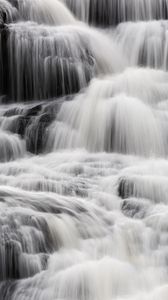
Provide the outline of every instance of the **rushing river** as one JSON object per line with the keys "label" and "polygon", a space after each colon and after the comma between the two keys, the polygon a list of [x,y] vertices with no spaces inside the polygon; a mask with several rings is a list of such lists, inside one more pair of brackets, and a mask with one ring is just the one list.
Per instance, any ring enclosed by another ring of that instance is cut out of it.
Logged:
{"label": "rushing river", "polygon": [[0,300],[168,300],[168,20],[168,0],[0,0],[0,208]]}

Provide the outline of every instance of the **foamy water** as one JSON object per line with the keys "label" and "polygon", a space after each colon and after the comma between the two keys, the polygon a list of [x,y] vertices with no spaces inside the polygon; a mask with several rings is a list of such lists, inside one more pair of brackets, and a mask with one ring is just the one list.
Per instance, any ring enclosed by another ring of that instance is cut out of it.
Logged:
{"label": "foamy water", "polygon": [[168,232],[168,89],[167,56],[168,0],[138,0],[134,1],[106,0],[20,0],[12,1],[0,0],[0,191],[0,300],[168,300]]}

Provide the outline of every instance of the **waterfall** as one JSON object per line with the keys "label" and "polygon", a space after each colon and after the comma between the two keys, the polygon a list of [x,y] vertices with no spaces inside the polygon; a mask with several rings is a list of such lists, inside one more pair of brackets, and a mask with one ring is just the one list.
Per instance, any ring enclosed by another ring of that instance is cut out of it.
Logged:
{"label": "waterfall", "polygon": [[168,70],[168,0],[0,0],[0,300],[159,300],[168,300],[168,275],[167,271],[168,245]]}
{"label": "waterfall", "polygon": [[[167,21],[160,20],[162,21],[134,22],[123,23],[119,25],[115,33],[115,37],[118,42],[123,48],[125,52],[130,59],[130,64],[135,65],[140,64],[158,69],[159,68],[167,70],[168,66],[168,56],[167,52],[168,46],[168,25]],[[134,44],[132,44],[132,40],[134,40]]]}
{"label": "waterfall", "polygon": [[67,24],[75,24],[75,19],[71,13],[61,1],[57,0],[50,0],[46,1],[42,0],[36,0],[32,2],[31,0],[17,0],[17,4],[20,17],[22,20],[33,21],[34,21],[40,24],[58,25]]}
{"label": "waterfall", "polygon": [[17,9],[11,5],[8,1],[4,0],[0,0],[0,24],[2,24],[4,22],[10,22],[14,21],[17,16]]}
{"label": "waterfall", "polygon": [[89,23],[101,26],[117,25],[118,23],[128,21],[133,21],[159,19],[167,19],[168,15],[168,1],[166,0],[107,0],[62,0],[77,17],[82,20]]}
{"label": "waterfall", "polygon": [[[122,51],[115,41],[111,41],[108,36],[104,36],[95,30],[90,30],[84,26],[67,26],[49,27],[45,25],[37,25],[37,23],[27,22],[17,22],[19,23],[9,24],[3,31],[1,47],[2,61],[1,76],[6,79],[1,91],[11,98],[17,100],[43,99],[75,93],[86,86],[89,81],[95,76],[103,73],[114,72],[124,68],[127,63],[127,58],[122,57]],[[100,55],[106,52],[105,56]]]}

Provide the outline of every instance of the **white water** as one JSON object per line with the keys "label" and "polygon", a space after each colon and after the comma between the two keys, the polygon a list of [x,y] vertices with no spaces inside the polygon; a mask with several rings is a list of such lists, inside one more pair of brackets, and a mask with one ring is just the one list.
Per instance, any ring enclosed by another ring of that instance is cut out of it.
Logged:
{"label": "white water", "polygon": [[30,0],[18,0],[18,7],[20,15],[23,20],[29,20],[34,21],[41,24],[46,23],[52,25],[73,24],[76,22],[74,17],[73,16],[63,3],[60,2],[62,1],[56,0],[34,0],[33,2]]}
{"label": "white water", "polygon": [[122,45],[124,51],[130,59],[130,63],[134,65],[140,64],[150,66],[156,68],[161,68],[165,70],[168,68],[168,56],[167,52],[168,46],[168,22],[161,20],[162,21],[134,22],[123,23],[119,25],[115,33],[116,40],[118,40],[119,44]]}
{"label": "white water", "polygon": [[[164,20],[167,16],[168,4],[166,0],[120,1],[112,0],[106,1],[106,10],[101,0],[94,1],[20,0],[7,2],[0,0],[2,12],[0,38],[0,198],[0,300],[168,300],[168,294],[168,159],[168,110],[167,35],[168,21]],[[84,22],[107,26],[106,30],[92,27]],[[8,17],[4,19],[4,11]]]}

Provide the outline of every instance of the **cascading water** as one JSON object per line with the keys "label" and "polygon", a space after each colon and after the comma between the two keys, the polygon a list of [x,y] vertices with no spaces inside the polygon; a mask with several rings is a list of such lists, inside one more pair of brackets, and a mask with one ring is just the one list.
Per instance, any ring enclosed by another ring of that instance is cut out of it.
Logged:
{"label": "cascading water", "polygon": [[167,270],[168,248],[168,67],[168,0],[0,0],[0,194],[0,300],[168,300],[168,274]]}

